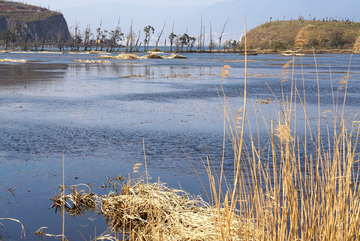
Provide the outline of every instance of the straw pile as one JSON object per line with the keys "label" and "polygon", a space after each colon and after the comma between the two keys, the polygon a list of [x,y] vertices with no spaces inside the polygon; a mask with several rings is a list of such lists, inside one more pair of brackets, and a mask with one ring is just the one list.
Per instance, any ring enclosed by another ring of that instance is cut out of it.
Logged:
{"label": "straw pile", "polygon": [[163,57],[159,55],[156,54],[156,53],[152,53],[149,55],[145,55],[139,58],[142,59],[163,59]]}
{"label": "straw pile", "polygon": [[102,63],[110,63],[110,61],[104,60],[84,60],[86,59],[82,60],[81,59],[79,60],[73,60],[73,62],[88,63],[97,63],[95,64]]}
{"label": "straw pile", "polygon": [[171,54],[168,56],[164,56],[164,58],[169,59],[186,59],[186,57],[181,55],[175,54]]}
{"label": "straw pile", "polygon": [[212,207],[199,197],[193,197],[181,190],[170,189],[162,183],[147,184],[142,180],[128,183],[123,184],[120,194],[116,194],[112,192],[105,196],[98,196],[90,191],[90,194],[83,191],[78,192],[76,188],[73,188],[72,193],[64,197],[56,195],[52,200],[54,203],[51,208],[56,207],[56,211],[62,208],[65,201],[65,210],[73,216],[76,216],[90,210],[96,210],[97,214],[104,216],[112,232],[120,232],[124,234],[127,239],[138,240],[215,240],[225,236],[230,240],[234,240],[257,239],[252,236],[256,233],[250,221],[246,221],[241,217],[233,212],[229,212],[229,206],[223,207]]}
{"label": "straw pile", "polygon": [[104,59],[118,59],[133,60],[137,60],[139,57],[135,54],[128,54],[122,53],[116,56],[102,55],[101,55],[97,58]]}
{"label": "straw pile", "polygon": [[0,62],[27,62],[27,60],[22,59],[18,60],[10,59],[0,59]]}

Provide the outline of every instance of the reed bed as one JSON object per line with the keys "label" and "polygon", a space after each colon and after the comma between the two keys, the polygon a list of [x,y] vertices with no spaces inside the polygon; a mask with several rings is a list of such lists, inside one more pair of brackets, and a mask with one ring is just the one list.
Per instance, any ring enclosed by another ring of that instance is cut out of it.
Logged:
{"label": "reed bed", "polygon": [[[230,201],[232,208],[237,207],[242,213],[229,209],[236,214],[242,215],[253,223],[262,240],[360,240],[360,229],[359,154],[358,142],[360,126],[358,122],[346,123],[345,119],[346,109],[346,98],[349,73],[338,81],[339,87],[337,93],[333,93],[334,108],[325,112],[334,116],[332,125],[322,123],[320,107],[320,83],[317,77],[318,91],[318,118],[314,121],[318,129],[312,130],[314,120],[310,120],[307,115],[306,92],[300,93],[294,79],[295,53],[293,59],[284,65],[279,85],[282,90],[284,85],[290,86],[291,91],[287,92],[282,91],[282,97],[275,97],[279,112],[274,119],[267,120],[262,116],[260,107],[255,107],[258,114],[256,126],[263,125],[268,129],[268,141],[265,145],[258,137],[250,135],[249,141],[245,143],[244,139],[246,111],[246,81],[244,96],[244,107],[239,108],[236,115],[232,113],[225,94],[222,99],[224,126],[224,133],[230,137],[234,152],[234,170],[233,183],[227,186],[226,192],[232,193]],[[222,187],[226,181],[222,169],[224,161],[221,165],[221,174],[215,174],[211,172],[212,166],[208,164],[207,168],[213,191],[212,195],[220,205],[224,201]],[[299,121],[296,117],[299,105],[305,116],[304,124],[305,128],[304,134],[296,131]],[[335,97],[342,91],[345,98],[340,100]],[[327,129],[327,133],[323,131],[324,125]],[[305,90],[305,82],[303,78],[303,85]]]}

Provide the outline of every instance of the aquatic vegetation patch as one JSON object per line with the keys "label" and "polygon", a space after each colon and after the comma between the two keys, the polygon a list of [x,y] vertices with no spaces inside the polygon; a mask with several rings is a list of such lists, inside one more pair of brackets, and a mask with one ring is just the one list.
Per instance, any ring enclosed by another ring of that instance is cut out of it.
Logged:
{"label": "aquatic vegetation patch", "polygon": [[97,63],[95,64],[104,63],[110,63],[110,61],[104,60],[84,60],[86,59],[82,60],[80,59],[78,60],[73,60],[73,62],[88,63]]}
{"label": "aquatic vegetation patch", "polygon": [[24,59],[15,60],[17,59],[0,59],[0,62],[15,62],[24,63],[28,61]]}
{"label": "aquatic vegetation patch", "polygon": [[51,208],[55,208],[55,212],[61,211],[63,206],[70,215],[75,217],[91,210],[95,211],[99,215],[104,216],[108,225],[113,233],[120,232],[128,235],[134,240],[218,240],[224,230],[232,240],[241,240],[247,237],[251,237],[255,240],[258,233],[250,221],[245,219],[238,215],[229,211],[229,203],[224,202],[221,206],[213,207],[206,202],[199,196],[192,196],[183,190],[173,189],[168,187],[163,183],[148,183],[142,179],[135,181],[123,182],[120,193],[112,191],[107,195],[99,196],[93,193],[90,186],[88,192],[83,191],[78,191],[77,187],[72,187],[71,193],[65,196],[56,194],[52,201],[54,202]]}

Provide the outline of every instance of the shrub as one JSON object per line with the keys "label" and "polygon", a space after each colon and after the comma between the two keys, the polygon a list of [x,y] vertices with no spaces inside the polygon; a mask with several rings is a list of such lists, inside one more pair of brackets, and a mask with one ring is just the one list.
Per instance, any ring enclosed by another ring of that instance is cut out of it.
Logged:
{"label": "shrub", "polygon": [[285,44],[283,42],[279,41],[273,41],[270,46],[272,50],[273,49],[275,51],[286,49]]}

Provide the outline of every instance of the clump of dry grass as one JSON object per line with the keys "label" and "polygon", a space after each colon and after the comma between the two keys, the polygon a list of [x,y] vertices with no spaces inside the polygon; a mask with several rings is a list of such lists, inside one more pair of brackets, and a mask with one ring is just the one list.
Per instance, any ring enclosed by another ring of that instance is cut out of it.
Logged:
{"label": "clump of dry grass", "polygon": [[165,59],[187,59],[185,56],[177,54],[171,54],[168,56],[164,56]]}
{"label": "clump of dry grass", "polygon": [[111,192],[107,195],[101,196],[92,193],[90,188],[89,194],[84,191],[78,192],[75,186],[71,193],[64,198],[56,194],[52,200],[54,203],[51,208],[56,208],[55,212],[65,204],[65,209],[70,215],[75,216],[80,215],[87,211],[92,210],[105,217],[107,222],[113,233],[121,232],[131,240],[217,240],[225,233],[233,240],[245,240],[245,236],[255,238],[258,234],[251,222],[246,220],[237,214],[229,212],[229,203],[224,203],[224,206],[212,207],[200,197],[194,197],[182,190],[172,189],[159,182],[150,184],[141,179],[124,183],[119,194]]}
{"label": "clump of dry grass", "polygon": [[169,78],[195,78],[197,77],[192,77],[191,74],[173,74],[169,75],[161,75],[160,78],[166,78],[164,79]]}
{"label": "clump of dry grass", "polygon": [[73,62],[86,63],[93,63],[97,64],[102,63],[110,63],[110,61],[104,60],[86,60],[88,59],[84,60],[86,59],[82,60],[80,59],[78,60],[73,60]]}
{"label": "clump of dry grass", "polygon": [[159,55],[156,54],[156,53],[152,53],[148,55],[141,56],[140,59],[163,59],[163,57]]}
{"label": "clump of dry grass", "polygon": [[27,62],[27,60],[21,59],[17,60],[11,59],[0,59],[0,62],[18,62],[23,63]]}
{"label": "clump of dry grass", "polygon": [[124,76],[120,76],[119,78],[141,78],[146,76],[143,75],[128,75]]}
{"label": "clump of dry grass", "polygon": [[145,55],[139,58],[144,59],[186,59],[186,57],[181,55],[175,54],[171,54],[168,56],[162,56],[155,54],[157,53],[153,53],[149,55]]}
{"label": "clump of dry grass", "polygon": [[137,60],[139,57],[135,54],[130,54],[122,53],[116,56],[102,55],[101,55],[97,58],[104,59],[116,59],[133,60]]}

